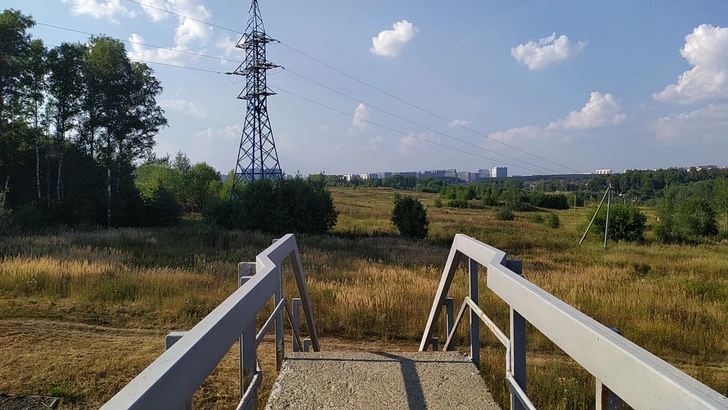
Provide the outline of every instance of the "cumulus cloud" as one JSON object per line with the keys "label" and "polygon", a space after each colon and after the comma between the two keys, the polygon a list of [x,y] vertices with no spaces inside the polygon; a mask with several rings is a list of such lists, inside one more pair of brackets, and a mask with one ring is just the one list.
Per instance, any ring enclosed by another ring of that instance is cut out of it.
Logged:
{"label": "cumulus cloud", "polygon": [[541,139],[545,137],[545,132],[538,127],[532,126],[525,126],[523,127],[513,128],[506,131],[502,131],[490,133],[487,137],[490,139],[508,143],[515,142],[521,142],[536,139]]}
{"label": "cumulus cloud", "polygon": [[370,147],[375,150],[378,149],[383,139],[380,135],[375,136],[377,137],[372,138],[369,142]]}
{"label": "cumulus cloud", "polygon": [[681,103],[685,104],[707,99],[728,98],[728,28],[714,27],[709,24],[703,24],[698,27],[690,34],[685,37],[686,43],[679,53],[694,67],[679,76],[676,84],[670,84],[662,91],[652,95],[655,100]]}
{"label": "cumulus cloud", "polygon": [[398,142],[397,146],[397,150],[401,153],[405,155],[411,154],[423,151],[427,145],[432,145],[427,142],[440,142],[433,133],[423,133],[419,134],[409,133],[401,138]]}
{"label": "cumulus cloud", "polygon": [[193,17],[199,21],[183,18],[178,16],[178,22],[174,32],[174,45],[172,50],[160,49],[147,49],[143,44],[143,38],[137,34],[132,34],[130,41],[137,43],[132,45],[129,55],[132,59],[184,65],[184,63],[198,58],[187,54],[179,53],[171,50],[202,53],[204,53],[207,44],[212,36],[213,28],[201,21],[210,21],[212,15],[202,3],[202,0],[146,0],[147,6],[142,6],[143,10],[152,21],[159,21],[165,19],[169,13],[160,10],[164,10],[181,15]]}
{"label": "cumulus cloud", "polygon": [[683,143],[697,143],[701,142],[705,143],[723,140],[725,143],[728,139],[728,104],[711,104],[707,106],[688,113],[682,113],[677,115],[660,118],[654,125],[656,139],[666,144]]}
{"label": "cumulus cloud", "polygon": [[555,32],[551,36],[540,39],[538,42],[530,41],[525,44],[521,44],[511,49],[511,55],[517,61],[526,64],[532,70],[540,70],[561,61],[564,61],[580,53],[587,45],[588,41],[571,42],[565,34],[557,38]]}
{"label": "cumulus cloud", "polygon": [[354,112],[354,117],[352,121],[352,125],[360,131],[365,131],[367,127],[367,121],[370,117],[370,110],[361,102],[357,107]]}
{"label": "cumulus cloud", "polygon": [[393,29],[381,31],[377,36],[372,38],[373,47],[369,50],[374,54],[389,57],[396,57],[402,51],[404,47],[417,33],[419,29],[406,20],[402,20],[393,24]]}
{"label": "cumulus cloud", "polygon": [[449,123],[449,127],[452,128],[458,127],[461,126],[466,126],[471,124],[472,122],[473,121],[456,119]]}
{"label": "cumulus cloud", "polygon": [[182,111],[193,116],[198,118],[202,118],[207,117],[208,113],[204,108],[200,107],[192,102],[181,99],[163,99],[158,101],[159,105],[163,108],[169,110],[173,110]]}
{"label": "cumulus cloud", "polygon": [[210,143],[218,140],[227,141],[232,141],[240,138],[242,131],[242,125],[236,124],[221,128],[208,128],[202,131],[195,133],[193,137],[196,139],[206,143]]}
{"label": "cumulus cloud", "polygon": [[581,130],[619,124],[623,122],[627,119],[627,115],[621,112],[621,107],[615,98],[609,93],[603,94],[596,92],[592,92],[590,99],[584,107],[579,111],[573,111],[565,118],[557,120],[549,124],[546,128],[547,131],[556,130]]}
{"label": "cumulus cloud", "polygon": [[98,19],[106,19],[117,24],[120,22],[114,17],[119,16],[134,17],[135,13],[129,10],[120,3],[120,0],[108,0],[104,1],[100,0],[62,0],[63,3],[70,3],[72,6],[71,12],[75,15],[88,15]]}

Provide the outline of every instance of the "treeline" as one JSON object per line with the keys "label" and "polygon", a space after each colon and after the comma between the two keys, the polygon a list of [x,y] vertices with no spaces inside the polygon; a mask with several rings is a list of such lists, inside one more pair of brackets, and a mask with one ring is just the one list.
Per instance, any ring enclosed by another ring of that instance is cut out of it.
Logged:
{"label": "treeline", "polygon": [[27,32],[36,24],[32,18],[14,10],[4,10],[0,16],[0,228],[4,228],[12,222],[21,227],[39,227],[52,224],[104,226],[137,226],[155,224],[159,218],[159,201],[165,201],[163,192],[145,198],[135,186],[135,162],[155,145],[154,136],[168,123],[155,99],[162,91],[162,85],[147,65],[130,61],[122,42],[103,36],[90,38],[84,43],[64,43],[50,49]]}

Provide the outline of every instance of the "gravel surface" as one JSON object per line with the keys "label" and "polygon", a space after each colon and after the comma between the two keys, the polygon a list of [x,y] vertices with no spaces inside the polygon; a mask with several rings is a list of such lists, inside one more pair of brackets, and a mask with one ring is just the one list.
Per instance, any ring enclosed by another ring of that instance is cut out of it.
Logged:
{"label": "gravel surface", "polygon": [[477,369],[464,353],[456,352],[327,352],[323,353],[287,353],[285,362],[270,396],[266,409],[462,409],[498,409]]}
{"label": "gravel surface", "polygon": [[0,410],[44,410],[57,408],[59,400],[56,398],[51,397],[29,396],[0,396]]}

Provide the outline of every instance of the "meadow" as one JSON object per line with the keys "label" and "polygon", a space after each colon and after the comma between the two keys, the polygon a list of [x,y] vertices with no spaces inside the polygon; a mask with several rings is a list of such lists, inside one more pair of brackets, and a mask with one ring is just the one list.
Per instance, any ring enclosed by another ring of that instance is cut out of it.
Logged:
{"label": "meadow", "polygon": [[[589,236],[583,246],[578,245],[591,208],[558,211],[561,227],[553,229],[538,222],[539,212],[516,213],[516,221],[497,221],[493,209],[435,208],[436,194],[414,193],[427,207],[430,231],[427,240],[413,241],[399,237],[390,221],[394,191],[386,188],[333,188],[332,192],[340,221],[329,236],[297,236],[323,349],[416,350],[453,237],[461,232],[508,252],[510,258],[524,260],[524,277],[605,325],[617,328],[628,338],[726,396],[728,392],[728,244],[662,245],[652,241],[648,231],[646,244],[612,243],[604,250],[600,236]],[[63,231],[37,235],[0,236],[0,393],[56,395],[64,398],[63,408],[98,407],[163,351],[164,335],[172,330],[189,329],[236,288],[236,262],[249,261],[272,242],[273,235],[214,228],[198,220],[183,220],[177,227],[99,231]],[[528,330],[528,393],[538,408],[584,408],[594,406],[594,379],[531,326]],[[193,399],[197,408],[228,408],[237,402],[235,358],[229,355]],[[481,371],[498,401],[507,409],[507,391],[503,382],[505,352],[493,336],[483,330]],[[503,329],[507,329],[508,308],[481,283],[481,307]],[[268,344],[261,351],[266,383],[259,399],[261,405],[275,375]],[[468,289],[463,267],[450,290],[458,306]],[[288,270],[284,270],[286,296],[296,296],[295,285]],[[461,349],[467,344],[463,326],[459,339]],[[654,212],[645,208],[650,223],[654,222]]]}

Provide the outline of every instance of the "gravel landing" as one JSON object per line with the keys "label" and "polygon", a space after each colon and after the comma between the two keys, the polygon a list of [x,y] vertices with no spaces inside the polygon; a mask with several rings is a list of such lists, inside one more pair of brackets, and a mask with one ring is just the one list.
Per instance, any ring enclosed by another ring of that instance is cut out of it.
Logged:
{"label": "gravel landing", "polygon": [[29,396],[0,396],[0,410],[39,410],[56,409],[60,400],[53,397]]}
{"label": "gravel landing", "polygon": [[465,354],[458,352],[324,352],[320,353],[287,353],[285,361],[274,386],[266,408],[270,410],[285,409],[463,409],[499,410],[478,371]]}

